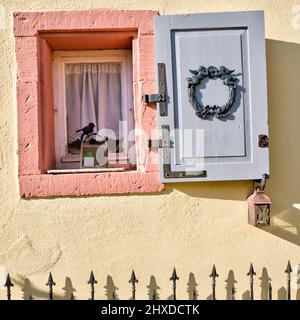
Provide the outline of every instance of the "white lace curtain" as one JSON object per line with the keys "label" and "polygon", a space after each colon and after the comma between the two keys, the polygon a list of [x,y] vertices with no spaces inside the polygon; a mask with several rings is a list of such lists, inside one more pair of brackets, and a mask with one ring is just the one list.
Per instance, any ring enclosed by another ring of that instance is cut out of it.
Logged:
{"label": "white lace curtain", "polygon": [[73,64],[66,64],[65,69],[66,98],[67,114],[67,118],[68,144],[80,137],[75,132],[79,129],[87,125],[91,122],[96,125],[95,132],[101,129],[112,129],[118,139],[120,134],[119,129],[119,121],[123,121],[122,111],[121,76],[121,65],[118,63],[75,63]]}

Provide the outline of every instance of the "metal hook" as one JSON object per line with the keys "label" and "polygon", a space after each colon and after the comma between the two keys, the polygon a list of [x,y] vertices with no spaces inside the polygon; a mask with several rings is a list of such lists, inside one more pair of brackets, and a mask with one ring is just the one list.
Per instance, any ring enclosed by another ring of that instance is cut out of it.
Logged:
{"label": "metal hook", "polygon": [[263,174],[262,177],[262,179],[258,181],[254,181],[254,191],[259,191],[263,192],[264,191],[266,186],[267,180],[269,177],[269,175],[267,174]]}

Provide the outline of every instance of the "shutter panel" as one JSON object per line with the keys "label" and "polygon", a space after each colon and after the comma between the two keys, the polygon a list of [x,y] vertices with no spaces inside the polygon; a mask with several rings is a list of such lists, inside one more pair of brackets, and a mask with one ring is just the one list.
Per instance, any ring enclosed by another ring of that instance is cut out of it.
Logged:
{"label": "shutter panel", "polygon": [[262,11],[248,12],[192,14],[155,17],[155,54],[158,71],[158,92],[165,90],[165,102],[158,103],[158,124],[162,142],[159,152],[161,181],[167,182],[261,179],[263,175],[269,173],[268,145],[267,101],[265,44],[264,29],[264,16]]}

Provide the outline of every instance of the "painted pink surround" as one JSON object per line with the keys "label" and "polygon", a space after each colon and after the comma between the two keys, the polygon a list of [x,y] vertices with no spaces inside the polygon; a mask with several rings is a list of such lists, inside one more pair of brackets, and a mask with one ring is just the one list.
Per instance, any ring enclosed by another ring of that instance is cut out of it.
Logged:
{"label": "painted pink surround", "polygon": [[[20,196],[25,197],[71,196],[130,193],[158,192],[164,189],[164,185],[159,181],[159,170],[156,159],[157,155],[147,149],[141,141],[137,141],[137,170],[128,172],[72,174],[51,175],[46,173],[48,169],[53,169],[55,161],[54,146],[55,139],[54,128],[54,117],[52,83],[51,73],[52,67],[52,50],[86,49],[108,49],[108,44],[111,49],[132,47],[133,55],[133,70],[136,128],[141,128],[149,134],[156,126],[156,113],[155,106],[149,107],[142,104],[142,93],[155,92],[155,78],[153,24],[153,17],[158,13],[153,11],[93,10],[91,11],[45,12],[20,12],[14,13],[14,24],[15,46],[17,65],[17,96],[18,118],[18,150],[19,164],[18,171]],[[142,159],[146,155],[146,162]]]}

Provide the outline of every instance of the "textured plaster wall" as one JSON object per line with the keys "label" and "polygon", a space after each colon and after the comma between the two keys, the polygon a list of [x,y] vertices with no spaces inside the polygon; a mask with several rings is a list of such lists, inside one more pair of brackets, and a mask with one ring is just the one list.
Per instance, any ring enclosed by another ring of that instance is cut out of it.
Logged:
{"label": "textured plaster wall", "polygon": [[[178,298],[188,298],[187,283],[192,272],[197,280],[200,299],[206,299],[210,292],[210,281],[208,277],[214,262],[219,274],[217,290],[218,299],[226,298],[226,280],[231,269],[236,280],[237,298],[247,298],[248,280],[246,275],[251,260],[256,270],[255,289],[256,298],[265,297],[265,286],[261,289],[261,281],[265,284],[268,277],[272,279],[274,298],[283,298],[285,282],[284,271],[288,258],[296,268],[300,260],[300,149],[299,145],[300,87],[299,81],[300,65],[300,31],[292,28],[292,7],[300,3],[296,1],[212,0],[164,1],[160,0],[138,1],[129,0],[108,2],[100,0],[47,1],[43,0],[0,0],[5,10],[5,21],[0,23],[0,52],[0,204],[0,268],[10,272],[16,285],[13,291],[13,298],[22,298],[24,287],[37,298],[46,298],[45,282],[49,271],[53,273],[56,283],[55,292],[57,298],[64,298],[65,288],[70,288],[70,279],[75,290],[74,295],[79,298],[88,298],[87,281],[90,269],[94,270],[97,279],[96,298],[105,298],[105,286],[115,284],[119,298],[126,299],[130,296],[129,278],[131,269],[135,269],[139,282],[136,296],[146,299],[151,274],[156,277],[160,298],[168,298],[172,292],[168,278],[175,265],[180,279],[178,286]],[[119,9],[152,9],[164,14],[265,9],[268,78],[271,178],[267,190],[273,201],[272,215],[272,228],[258,229],[247,225],[247,206],[245,200],[251,189],[251,182],[236,182],[169,184],[161,194],[62,198],[21,200],[18,194],[17,170],[16,69],[12,23],[12,12],[17,11],[74,10],[109,7]],[[294,288],[292,294],[300,299],[300,292]],[[0,299],[5,297],[5,290],[0,289]]]}

